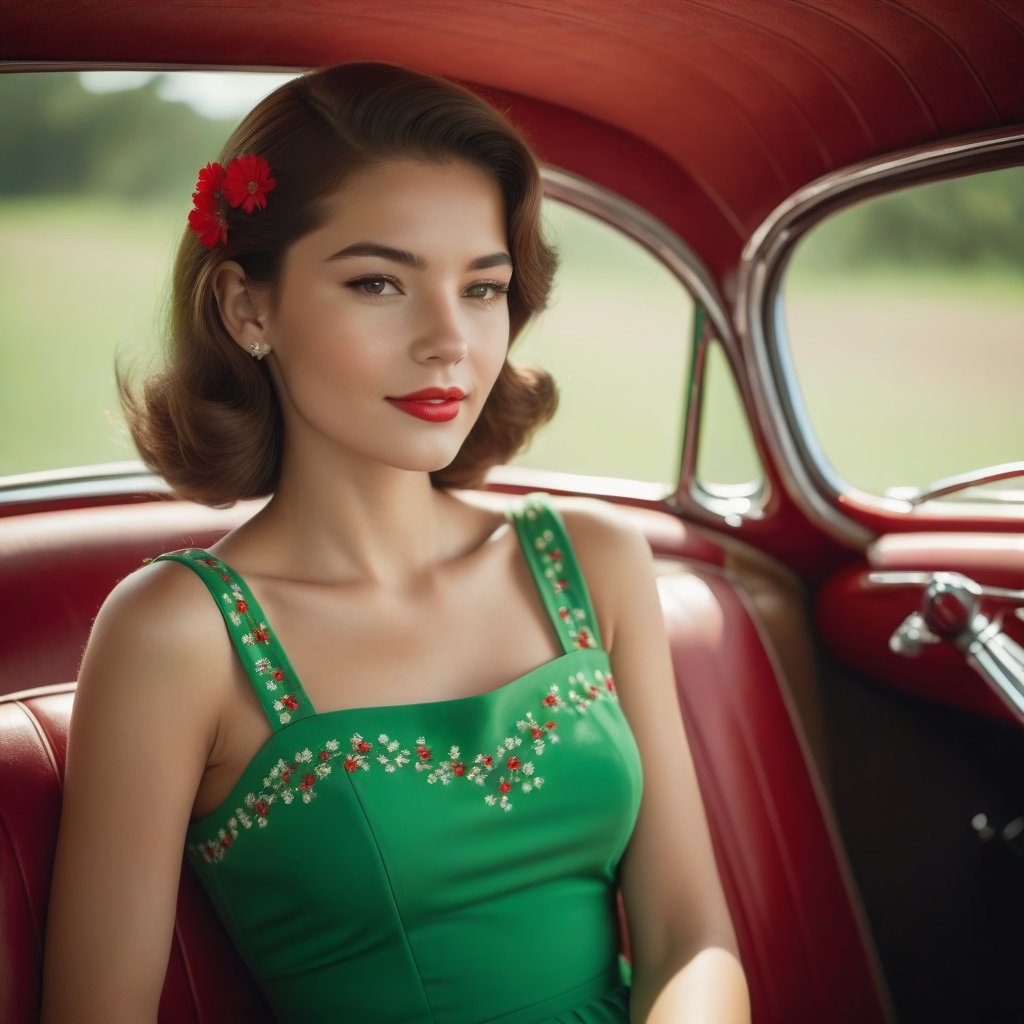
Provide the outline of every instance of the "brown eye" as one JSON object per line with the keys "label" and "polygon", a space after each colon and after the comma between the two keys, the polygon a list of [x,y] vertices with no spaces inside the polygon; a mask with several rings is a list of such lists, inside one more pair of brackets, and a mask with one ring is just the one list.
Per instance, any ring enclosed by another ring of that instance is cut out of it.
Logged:
{"label": "brown eye", "polygon": [[394,294],[400,294],[400,290],[395,282],[389,277],[377,275],[358,278],[345,283],[346,287],[368,296],[379,297]]}

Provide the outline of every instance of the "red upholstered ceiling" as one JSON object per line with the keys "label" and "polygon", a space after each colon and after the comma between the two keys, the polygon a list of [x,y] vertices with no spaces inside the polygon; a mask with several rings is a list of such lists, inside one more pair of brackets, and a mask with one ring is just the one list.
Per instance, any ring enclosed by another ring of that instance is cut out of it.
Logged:
{"label": "red upholstered ceiling", "polygon": [[527,128],[544,158],[593,178],[644,205],[685,237],[721,279],[729,274],[747,237],[778,202],[810,180],[855,160],[937,138],[1024,121],[1024,3],[1017,0],[451,0],[381,3],[375,0],[232,0],[220,3],[174,0],[53,0],[45,3],[0,0],[0,58],[16,61],[303,67],[356,59],[393,60],[488,87]]}

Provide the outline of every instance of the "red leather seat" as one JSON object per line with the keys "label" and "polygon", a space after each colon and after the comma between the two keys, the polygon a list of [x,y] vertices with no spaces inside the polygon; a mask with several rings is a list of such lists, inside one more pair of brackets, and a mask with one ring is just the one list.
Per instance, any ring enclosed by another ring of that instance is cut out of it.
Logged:
{"label": "red leather seat", "polygon": [[[678,687],[719,862],[748,977],[757,1024],[872,1024],[890,1017],[859,908],[821,788],[788,705],[788,697],[743,585],[725,569],[722,549],[667,515],[632,509],[661,558],[660,590],[673,650]],[[252,511],[245,507],[219,513],[178,501],[41,513],[0,519],[0,594],[4,594],[6,631],[0,663],[0,692],[21,689],[0,701],[0,1022],[27,1024],[38,1014],[42,940],[73,688],[71,684],[92,618],[110,587],[149,556],[187,544],[206,545]],[[261,1021],[268,1015],[194,879],[185,871],[181,882],[173,947],[161,1005],[160,1022]]]}

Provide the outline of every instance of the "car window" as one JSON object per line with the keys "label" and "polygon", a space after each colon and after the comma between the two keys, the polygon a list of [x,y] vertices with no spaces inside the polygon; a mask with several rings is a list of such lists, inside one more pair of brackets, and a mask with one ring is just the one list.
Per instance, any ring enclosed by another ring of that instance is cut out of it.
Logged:
{"label": "car window", "polygon": [[[142,371],[160,353],[170,264],[189,209],[197,169],[214,157],[238,117],[285,75],[107,73],[0,74],[0,118],[6,129],[0,152],[0,451],[0,476],[136,459],[122,421],[114,380],[115,363]],[[561,392],[561,412],[517,461],[520,466],[647,481],[670,487],[678,475],[681,407],[693,305],[687,291],[656,257],[614,228],[561,202],[547,201],[548,229],[562,256],[551,307],[516,345],[515,358],[541,365],[554,373]]]}
{"label": "car window", "polygon": [[682,431],[682,410],[694,307],[692,299],[679,280],[657,258],[616,229],[564,203],[548,199],[545,213],[549,234],[560,251],[560,266],[550,307],[526,331],[513,350],[513,358],[548,369],[556,379],[561,399],[555,421],[543,428],[515,463],[522,466],[587,475],[624,478],[662,485],[667,490],[678,477]]}
{"label": "car window", "polygon": [[80,73],[0,74],[0,121],[6,126],[0,146],[0,443],[0,476],[133,459],[137,457],[123,426],[114,380],[115,359],[129,369],[159,352],[166,289],[174,248],[191,203],[191,189],[199,167],[214,158],[239,114],[281,81],[283,76],[231,75],[206,76],[194,74]]}
{"label": "car window", "polygon": [[[1024,168],[1017,167],[917,186],[857,203],[814,225],[796,246],[784,277],[778,326],[781,355],[790,368],[789,382],[823,471],[841,484],[876,495],[919,496],[937,481],[1024,459],[1024,408],[1020,386],[1024,373]],[[952,492],[946,500],[1024,498],[1024,476]]]}

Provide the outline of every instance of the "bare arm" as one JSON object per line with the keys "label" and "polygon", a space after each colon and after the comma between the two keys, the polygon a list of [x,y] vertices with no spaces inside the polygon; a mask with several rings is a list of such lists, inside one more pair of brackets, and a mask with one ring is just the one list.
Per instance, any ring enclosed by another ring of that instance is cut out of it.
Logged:
{"label": "bare arm", "polygon": [[225,643],[202,599],[202,583],[177,568],[157,564],[119,585],[98,616],[83,662],[71,722],[65,790],[48,919],[42,1019],[45,1024],[108,1022],[155,1022],[169,954],[184,837],[194,798],[217,732],[216,687],[209,686]]}
{"label": "bare arm", "polygon": [[638,821],[622,864],[622,889],[630,933],[633,961],[632,1021],[653,1024],[685,1021],[691,1024],[749,1024],[750,1014],[747,989],[713,853],[705,815],[676,696],[673,670],[647,542],[634,528],[610,521],[607,514],[580,509],[566,512],[566,523],[576,543],[593,594],[605,644],[610,652],[618,693],[641,753],[644,772],[644,791]]}

